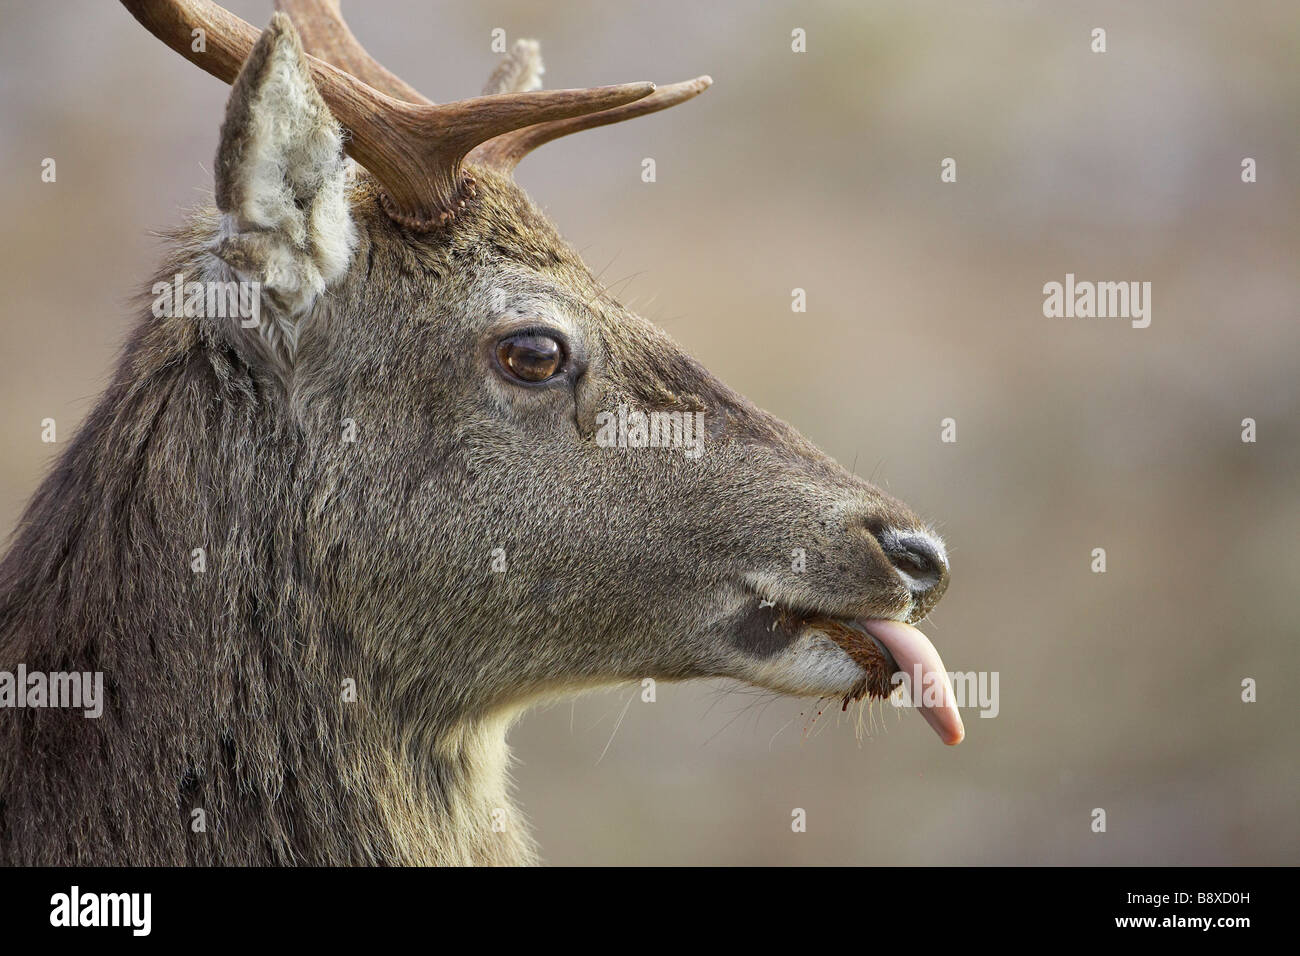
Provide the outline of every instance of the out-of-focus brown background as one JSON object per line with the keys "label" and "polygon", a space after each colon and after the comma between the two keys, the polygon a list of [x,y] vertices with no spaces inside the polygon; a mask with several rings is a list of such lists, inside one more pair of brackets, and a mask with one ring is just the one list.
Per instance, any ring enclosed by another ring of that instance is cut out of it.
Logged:
{"label": "out-of-focus brown background", "polygon": [[[669,330],[722,378],[938,522],[951,547],[954,583],[927,628],[951,669],[1000,672],[1000,715],[988,720],[967,711],[967,742],[947,751],[914,714],[889,712],[862,741],[836,709],[714,685],[663,687],[651,705],[630,687],[535,711],[514,731],[520,795],[550,863],[1300,863],[1296,710],[1300,513],[1298,142],[1300,7],[1282,2],[1100,4],[379,2],[344,3],[354,30],[374,55],[436,101],[475,95],[495,63],[490,31],[541,39],[550,88],[712,74],[717,84],[702,99],[664,114],[554,143],[523,163],[518,178],[629,303]],[[212,161],[227,88],[155,41],[116,3],[0,3],[0,370],[0,522],[7,533],[58,448],[39,442],[39,420],[54,416],[66,442],[102,387],[160,247],[153,234],[210,194]],[[1045,319],[1042,286],[1070,272],[1082,279],[1151,281],[1153,323],[1141,331],[1118,319]],[[260,26],[270,18],[270,0],[231,0],[229,8]],[[1108,53],[1090,52],[1092,27],[1107,29]],[[1259,680],[1259,702],[1240,702],[1244,677]],[[44,157],[57,159],[57,185],[39,181]],[[808,313],[791,313],[792,288],[807,289]],[[958,182],[939,182],[943,158],[957,159]],[[1107,549],[1108,573],[1089,571],[1094,547]],[[1240,181],[1242,158],[1258,161],[1258,183]],[[1108,833],[1090,832],[1094,807],[1108,811]],[[641,183],[642,158],[656,158],[658,182]],[[1258,443],[1239,440],[1244,417],[1258,421]],[[939,442],[944,417],[957,420],[958,442]],[[790,52],[793,28],[806,29],[808,53]],[[794,807],[808,811],[807,833],[790,832]]]}

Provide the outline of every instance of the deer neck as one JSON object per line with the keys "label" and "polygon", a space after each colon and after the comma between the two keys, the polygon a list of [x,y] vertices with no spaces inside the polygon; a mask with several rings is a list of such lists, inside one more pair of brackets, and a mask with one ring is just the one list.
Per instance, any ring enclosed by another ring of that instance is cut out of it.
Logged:
{"label": "deer neck", "polygon": [[392,779],[377,791],[389,832],[396,835],[398,854],[402,863],[421,865],[523,865],[537,862],[537,851],[526,823],[511,799],[508,769],[510,757],[506,739],[507,719],[490,719],[460,723],[442,733],[430,747],[424,733],[402,743],[394,754]]}
{"label": "deer neck", "polygon": [[[0,566],[0,670],[103,672],[105,715],[96,721],[73,711],[16,711],[0,725],[0,806],[30,806],[33,831],[64,834],[49,845],[12,843],[4,862],[36,864],[459,864],[531,862],[534,848],[508,797],[506,720],[456,718],[415,733],[404,728],[420,723],[383,712],[383,683],[367,682],[366,655],[345,621],[334,620],[305,573],[291,516],[297,512],[291,488],[258,487],[256,475],[293,475],[295,452],[286,440],[281,459],[234,462],[220,457],[242,446],[236,435],[173,427],[200,412],[184,406],[196,359],[179,350],[160,359],[147,388],[122,376],[95,410],[36,495],[17,538]],[[354,703],[341,698],[349,676],[362,686]],[[104,820],[109,807],[135,811]],[[132,432],[144,420],[152,432]],[[28,753],[21,766],[5,762]]]}

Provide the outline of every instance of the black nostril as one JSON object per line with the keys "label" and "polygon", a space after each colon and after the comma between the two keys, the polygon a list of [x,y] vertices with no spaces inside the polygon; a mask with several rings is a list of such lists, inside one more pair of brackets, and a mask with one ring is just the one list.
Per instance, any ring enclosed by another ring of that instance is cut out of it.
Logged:
{"label": "black nostril", "polygon": [[941,541],[931,535],[921,532],[901,532],[895,529],[887,529],[876,535],[886,555],[913,591],[928,591],[946,579],[948,571],[945,551]]}
{"label": "black nostril", "polygon": [[932,561],[926,559],[926,556],[915,552],[905,552],[902,554],[893,556],[892,560],[899,568],[914,577],[924,577],[931,576],[934,572],[935,566]]}

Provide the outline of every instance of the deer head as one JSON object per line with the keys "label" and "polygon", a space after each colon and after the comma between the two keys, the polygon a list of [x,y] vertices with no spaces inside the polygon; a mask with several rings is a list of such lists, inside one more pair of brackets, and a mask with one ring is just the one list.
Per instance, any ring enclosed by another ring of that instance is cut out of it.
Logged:
{"label": "deer head", "polygon": [[[932,645],[916,628],[949,584],[944,544],[908,507],[841,467],[789,426],[730,390],[654,326],[615,301],[510,177],[514,166],[532,149],[556,137],[664,109],[704,91],[708,76],[658,89],[648,82],[581,90],[537,90],[541,64],[535,43],[519,41],[478,98],[436,106],[369,58],[329,0],[285,2],[262,33],[207,0],[123,0],[140,23],[189,60],[233,85],[216,162],[216,211],[197,214],[161,277],[257,284],[261,302],[257,326],[204,315],[153,320],[132,375],[176,370],[174,407],[192,408],[200,449],[168,457],[174,482],[226,502],[248,496],[244,511],[275,527],[267,557],[291,567],[281,609],[311,600],[295,638],[309,658],[322,631],[336,663],[321,673],[354,675],[395,749],[418,763],[436,754],[440,786],[481,787],[483,807],[501,801],[504,727],[525,705],[544,696],[631,679],[733,678],[786,694],[854,700],[888,695],[896,670],[937,678],[944,670]],[[948,700],[921,711],[949,744],[964,733]],[[217,541],[233,531],[205,518],[200,532]],[[268,627],[277,610],[260,605],[245,618]],[[239,554],[247,575],[256,574],[256,554]]]}

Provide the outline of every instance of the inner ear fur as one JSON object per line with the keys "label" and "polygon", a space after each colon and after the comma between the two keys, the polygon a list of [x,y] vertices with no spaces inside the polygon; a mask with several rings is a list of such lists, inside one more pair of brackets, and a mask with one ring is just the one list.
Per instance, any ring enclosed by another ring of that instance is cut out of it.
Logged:
{"label": "inner ear fur", "polygon": [[271,305],[292,316],[306,312],[327,287],[345,274],[357,239],[347,198],[348,163],[343,154],[343,133],[313,82],[297,31],[285,15],[277,13],[259,38],[232,86],[216,159],[216,203],[222,215],[221,232],[211,250],[245,280],[259,282]]}

